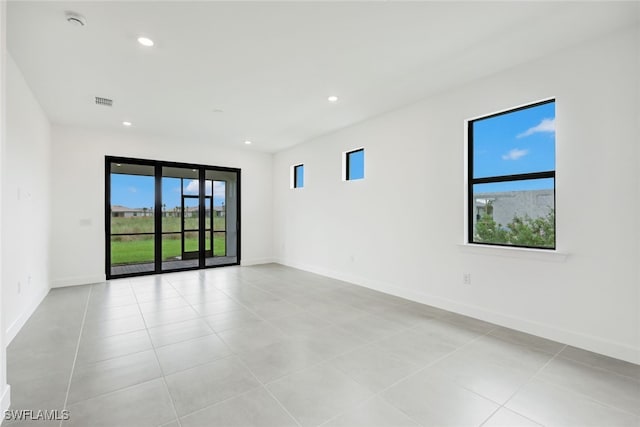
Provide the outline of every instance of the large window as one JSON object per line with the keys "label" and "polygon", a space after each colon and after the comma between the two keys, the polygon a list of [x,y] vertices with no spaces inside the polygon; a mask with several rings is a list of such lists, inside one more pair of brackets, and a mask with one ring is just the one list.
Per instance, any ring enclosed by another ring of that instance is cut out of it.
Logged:
{"label": "large window", "polygon": [[106,268],[107,278],[121,277],[218,266],[239,264],[240,224],[239,218],[240,200],[239,196],[240,170],[236,169],[201,165],[114,157],[106,157],[105,181],[106,185]]}
{"label": "large window", "polygon": [[468,166],[468,243],[550,249],[556,248],[555,220],[555,100],[549,100],[468,121]]}

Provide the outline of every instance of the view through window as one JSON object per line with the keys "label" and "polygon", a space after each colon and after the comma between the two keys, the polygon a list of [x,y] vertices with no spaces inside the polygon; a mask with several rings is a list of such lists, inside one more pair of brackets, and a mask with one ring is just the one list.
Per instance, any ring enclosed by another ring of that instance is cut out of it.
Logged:
{"label": "view through window", "polygon": [[468,205],[469,243],[476,243],[537,248],[554,249],[556,245],[555,220],[555,100],[550,100],[469,121],[468,126],[469,160]]}

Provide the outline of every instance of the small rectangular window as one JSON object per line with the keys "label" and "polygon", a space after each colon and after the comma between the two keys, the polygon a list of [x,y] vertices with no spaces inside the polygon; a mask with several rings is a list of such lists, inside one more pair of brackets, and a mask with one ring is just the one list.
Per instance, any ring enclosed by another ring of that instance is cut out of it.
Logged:
{"label": "small rectangular window", "polygon": [[304,186],[304,164],[300,164],[293,167],[293,188],[303,188]]}
{"label": "small rectangular window", "polygon": [[345,167],[344,176],[345,180],[353,180],[364,179],[364,148],[351,151],[345,153]]}
{"label": "small rectangular window", "polygon": [[468,121],[469,166],[468,191],[468,243],[550,249],[556,248],[555,212],[555,100],[550,100]]}

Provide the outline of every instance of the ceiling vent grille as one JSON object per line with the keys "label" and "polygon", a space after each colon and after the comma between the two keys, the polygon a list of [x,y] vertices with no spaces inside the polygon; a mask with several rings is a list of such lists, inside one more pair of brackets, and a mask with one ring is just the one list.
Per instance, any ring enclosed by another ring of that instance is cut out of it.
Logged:
{"label": "ceiling vent grille", "polygon": [[95,99],[95,103],[98,105],[106,106],[111,107],[113,103],[113,100],[96,96]]}

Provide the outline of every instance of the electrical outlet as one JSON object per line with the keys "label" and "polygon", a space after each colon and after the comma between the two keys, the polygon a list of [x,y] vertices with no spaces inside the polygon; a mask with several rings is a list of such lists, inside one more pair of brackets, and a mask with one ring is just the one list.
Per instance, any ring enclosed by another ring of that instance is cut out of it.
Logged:
{"label": "electrical outlet", "polygon": [[463,273],[463,284],[468,285],[472,284],[471,283],[471,274],[469,273]]}

